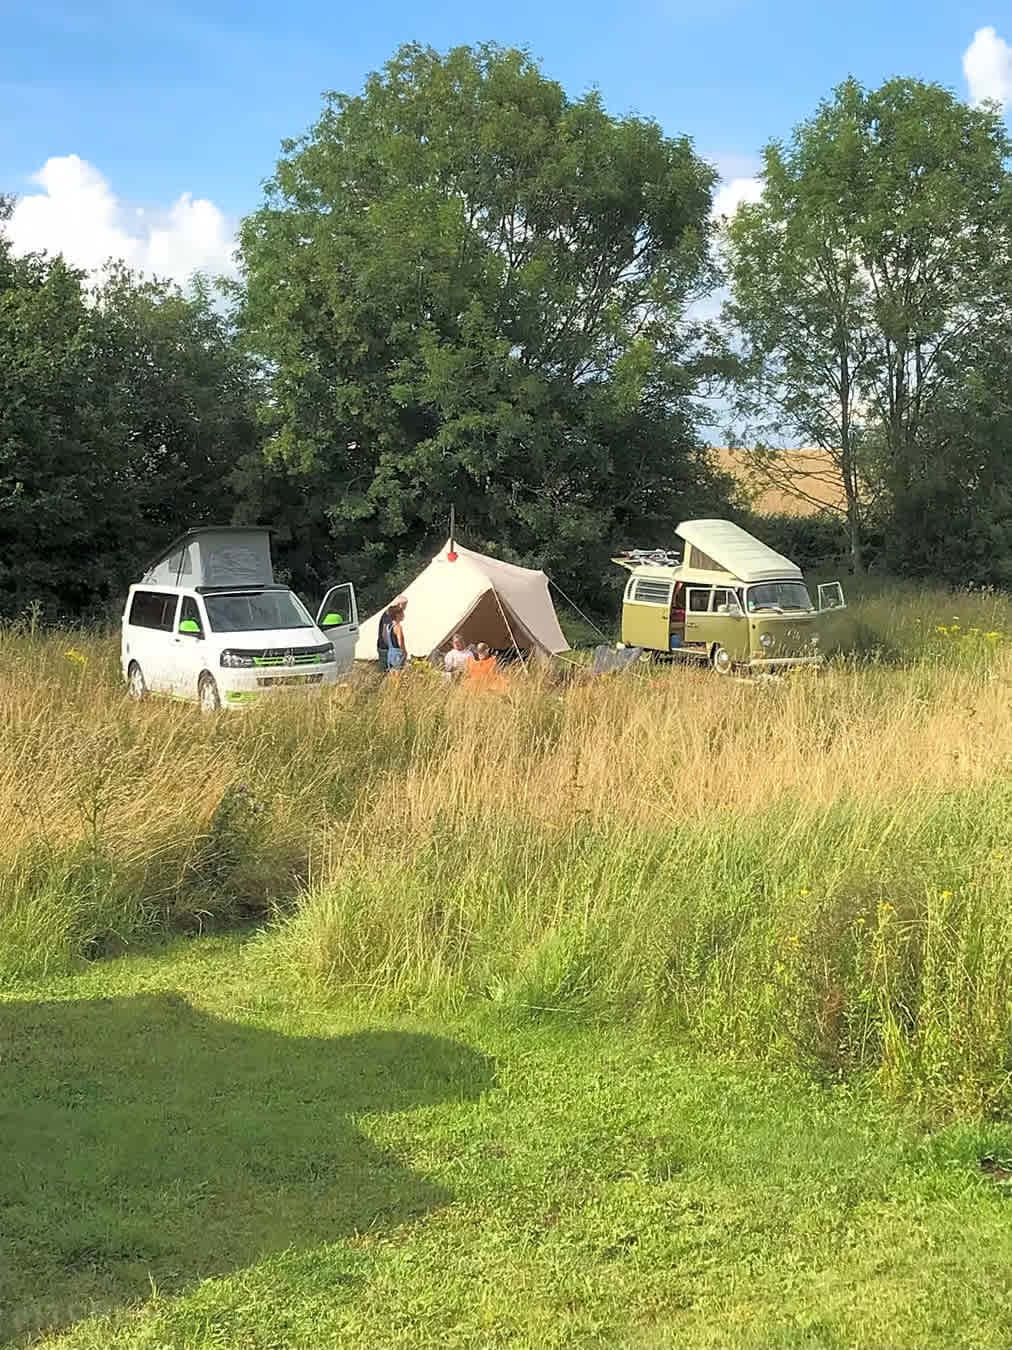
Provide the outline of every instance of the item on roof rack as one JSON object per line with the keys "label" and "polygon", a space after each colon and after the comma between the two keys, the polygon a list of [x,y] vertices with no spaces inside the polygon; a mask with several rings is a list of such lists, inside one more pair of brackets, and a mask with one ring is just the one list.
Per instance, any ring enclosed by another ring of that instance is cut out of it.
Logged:
{"label": "item on roof rack", "polygon": [[660,548],[654,549],[640,549],[624,550],[617,555],[637,563],[651,563],[656,565],[671,566],[678,565],[681,561],[681,554],[676,550],[667,550]]}

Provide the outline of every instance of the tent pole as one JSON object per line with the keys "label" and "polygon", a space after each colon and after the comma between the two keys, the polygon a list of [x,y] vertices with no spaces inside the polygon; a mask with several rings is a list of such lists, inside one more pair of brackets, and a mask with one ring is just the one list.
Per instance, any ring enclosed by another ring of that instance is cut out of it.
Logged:
{"label": "tent pole", "polygon": [[493,586],[492,591],[501,614],[514,647],[520,657],[521,663],[526,673],[529,673],[527,663],[524,659],[504,609],[499,598],[498,593]]}

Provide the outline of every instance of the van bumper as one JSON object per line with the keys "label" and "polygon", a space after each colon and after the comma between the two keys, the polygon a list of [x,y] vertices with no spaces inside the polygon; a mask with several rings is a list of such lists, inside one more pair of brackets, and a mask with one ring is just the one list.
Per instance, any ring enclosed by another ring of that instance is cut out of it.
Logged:
{"label": "van bumper", "polygon": [[748,669],[757,671],[796,667],[818,668],[825,664],[825,657],[819,653],[808,656],[783,657],[763,658],[753,658],[748,663]]}
{"label": "van bumper", "polygon": [[218,682],[222,707],[241,707],[274,695],[310,695],[324,688],[336,685],[338,677],[336,664],[328,663],[326,667],[308,670],[304,667],[281,667],[250,669],[232,668],[222,672]]}

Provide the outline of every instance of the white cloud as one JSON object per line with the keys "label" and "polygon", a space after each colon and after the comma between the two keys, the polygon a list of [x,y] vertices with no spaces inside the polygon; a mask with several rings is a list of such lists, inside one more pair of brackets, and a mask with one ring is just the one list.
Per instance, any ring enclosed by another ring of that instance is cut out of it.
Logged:
{"label": "white cloud", "polygon": [[1012,101],[1012,47],[1001,38],[993,27],[984,27],[976,31],[972,41],[963,56],[963,67],[967,82],[971,102],[978,106],[986,102],[994,102],[1004,107]]}
{"label": "white cloud", "polygon": [[734,214],[740,204],[745,202],[754,203],[760,200],[762,193],[762,181],[757,177],[737,177],[723,182],[714,195],[712,214],[715,219]]}
{"label": "white cloud", "polygon": [[74,154],[50,158],[32,180],[41,190],[18,198],[6,230],[16,253],[44,250],[63,254],[70,263],[90,271],[101,269],[110,259],[121,260],[135,270],[185,284],[197,269],[211,274],[234,273],[235,233],[221,210],[213,202],[184,193],[169,208],[147,210],[122,203],[101,173],[87,161]]}

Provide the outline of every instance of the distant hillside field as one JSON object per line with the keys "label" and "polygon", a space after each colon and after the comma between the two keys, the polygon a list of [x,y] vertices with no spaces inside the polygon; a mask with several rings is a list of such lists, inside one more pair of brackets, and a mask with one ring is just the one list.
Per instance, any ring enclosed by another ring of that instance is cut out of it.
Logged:
{"label": "distant hillside field", "polygon": [[731,475],[748,494],[753,508],[758,514],[782,514],[798,516],[812,516],[825,509],[842,510],[844,502],[843,491],[833,464],[826,452],[818,449],[804,449],[785,453],[778,468],[771,474],[752,460],[748,451],[714,447],[712,454],[717,467]]}

